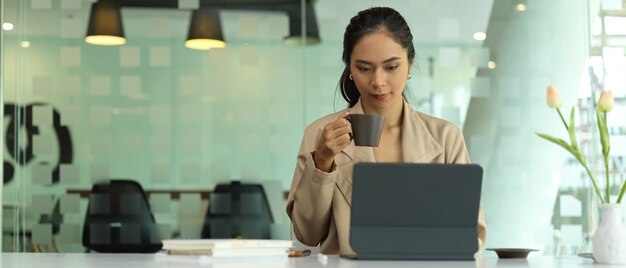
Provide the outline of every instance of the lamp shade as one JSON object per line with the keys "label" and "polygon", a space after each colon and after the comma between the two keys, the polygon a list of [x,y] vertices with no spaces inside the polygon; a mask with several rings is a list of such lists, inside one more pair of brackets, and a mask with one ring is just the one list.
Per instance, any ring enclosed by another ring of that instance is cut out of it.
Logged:
{"label": "lamp shade", "polygon": [[185,42],[185,47],[198,50],[208,50],[212,48],[222,48],[226,47],[221,29],[221,24],[218,9],[202,8],[192,12],[192,16],[189,28],[188,36]]}
{"label": "lamp shade", "polygon": [[125,44],[127,41],[124,34],[120,9],[120,7],[115,3],[103,1],[105,2],[97,2],[92,4],[87,33],[84,41],[89,44],[111,46]]}
{"label": "lamp shade", "polygon": [[304,35],[302,29],[303,17],[299,5],[295,8],[288,9],[289,25],[289,35],[284,38],[284,43],[288,45],[298,46],[307,45],[312,45],[320,43],[321,40],[319,34],[317,22],[314,9],[312,3],[307,3],[305,7],[306,9],[305,28]]}

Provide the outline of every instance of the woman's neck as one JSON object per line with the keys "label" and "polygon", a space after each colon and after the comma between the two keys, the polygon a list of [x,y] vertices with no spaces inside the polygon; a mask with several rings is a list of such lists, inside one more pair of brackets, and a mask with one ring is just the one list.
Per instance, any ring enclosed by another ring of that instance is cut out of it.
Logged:
{"label": "woman's neck", "polygon": [[375,109],[362,105],[365,114],[380,114],[384,115],[384,128],[392,128],[397,127],[402,125],[402,119],[404,105],[404,101],[400,101],[399,103],[385,109]]}

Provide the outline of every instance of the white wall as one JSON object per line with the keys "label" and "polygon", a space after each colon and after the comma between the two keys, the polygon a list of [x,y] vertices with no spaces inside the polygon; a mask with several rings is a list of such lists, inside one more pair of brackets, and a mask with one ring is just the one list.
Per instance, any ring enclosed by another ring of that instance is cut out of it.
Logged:
{"label": "white wall", "polygon": [[[495,70],[480,70],[477,76],[486,81],[486,85],[476,89],[471,100],[465,125],[464,132],[473,162],[481,164],[485,171],[483,186],[483,202],[487,225],[487,247],[535,247],[543,250],[552,242],[553,236],[550,221],[559,182],[559,173],[566,155],[562,149],[537,137],[534,132],[550,133],[564,138],[566,134],[555,110],[548,108],[544,97],[547,84],[553,84],[560,90],[564,100],[563,110],[568,116],[570,108],[576,103],[581,78],[585,73],[584,65],[589,53],[589,36],[588,14],[596,14],[588,9],[586,1],[555,0],[551,1],[527,1],[527,12],[516,12],[509,1],[495,1],[484,46],[490,49],[492,58],[498,64]],[[480,89],[487,89],[488,95],[475,95]],[[599,1],[591,1],[590,6],[597,8]]]}

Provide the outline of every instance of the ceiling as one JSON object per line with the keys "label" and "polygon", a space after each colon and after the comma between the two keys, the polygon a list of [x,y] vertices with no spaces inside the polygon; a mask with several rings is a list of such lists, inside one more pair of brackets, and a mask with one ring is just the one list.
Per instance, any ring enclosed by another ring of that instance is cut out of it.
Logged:
{"label": "ceiling", "polygon": [[[330,0],[315,0],[314,4],[322,42],[340,42],[349,19],[359,11],[368,7],[385,5],[397,9],[405,18],[411,27],[416,44],[480,45],[481,41],[475,41],[472,36],[474,32],[486,31],[493,0],[398,0],[392,1],[374,0],[344,1]],[[94,0],[75,0],[79,5],[62,7],[59,2],[73,2],[71,1],[52,1],[51,9],[31,9],[29,2],[0,0],[5,4],[5,16],[9,22],[16,24],[16,30],[6,34],[16,34],[19,26],[17,7],[10,5],[19,5],[25,12],[27,27],[26,36],[61,36],[67,38],[82,38],[86,29],[90,4]],[[158,37],[182,38],[186,37],[190,14],[189,10],[169,8],[134,8],[128,7],[122,9],[125,31],[128,38]],[[280,39],[288,34],[288,16],[283,12],[224,10],[221,14],[226,39],[252,41],[259,40]],[[123,0],[135,2],[165,3],[171,5],[172,0]],[[242,2],[295,1],[293,0],[229,0]],[[224,0],[201,0],[205,1],[226,1]]]}

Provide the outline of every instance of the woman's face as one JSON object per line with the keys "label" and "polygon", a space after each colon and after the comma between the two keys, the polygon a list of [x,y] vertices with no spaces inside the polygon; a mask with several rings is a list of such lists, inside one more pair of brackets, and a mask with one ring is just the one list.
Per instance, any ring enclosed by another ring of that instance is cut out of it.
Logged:
{"label": "woman's face", "polygon": [[403,104],[402,95],[408,78],[408,74],[410,70],[410,63],[407,56],[407,51],[384,32],[380,31],[375,33],[364,36],[356,42],[351,55],[350,70],[354,81],[361,95],[361,100],[363,107],[366,111],[375,111],[382,112],[391,107],[396,107]]}

